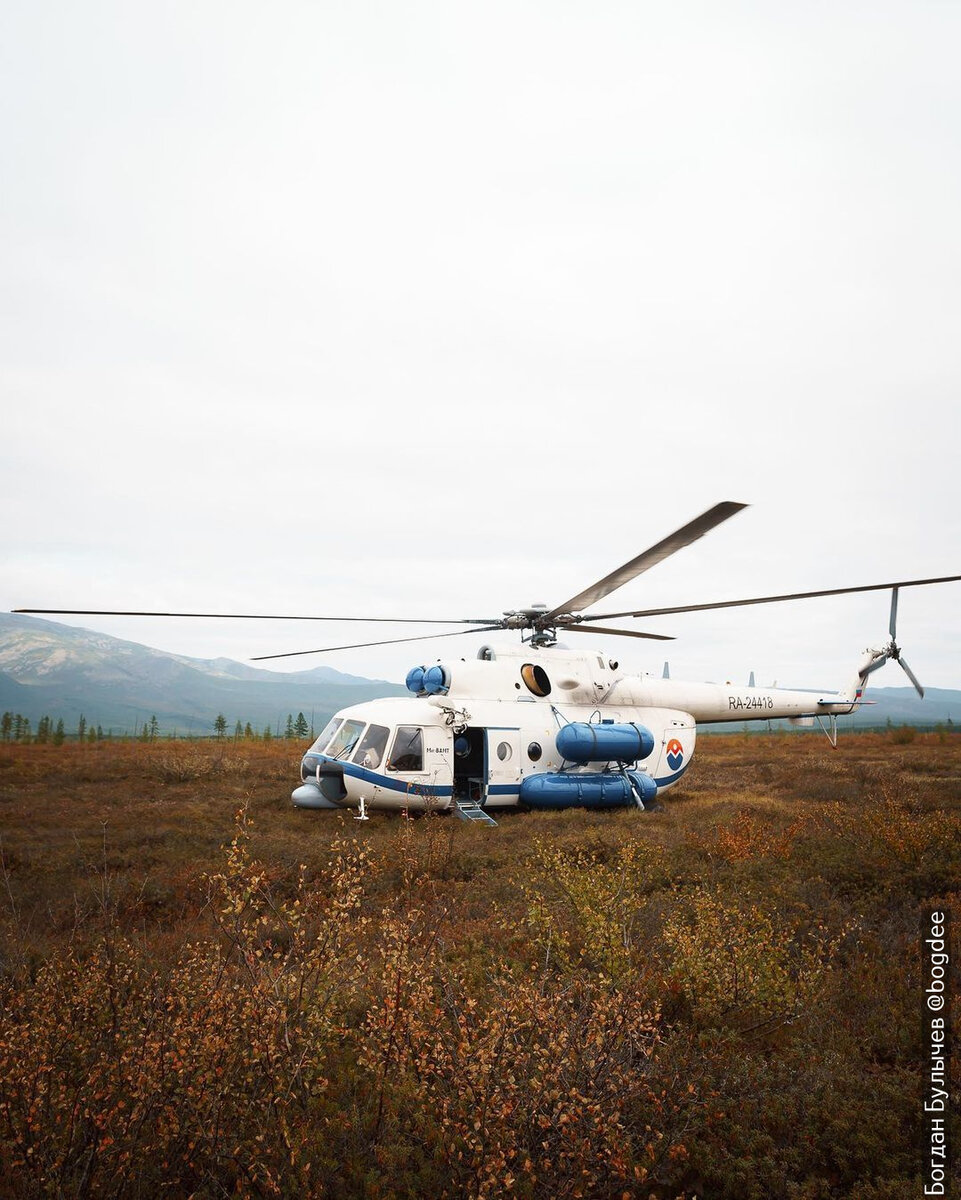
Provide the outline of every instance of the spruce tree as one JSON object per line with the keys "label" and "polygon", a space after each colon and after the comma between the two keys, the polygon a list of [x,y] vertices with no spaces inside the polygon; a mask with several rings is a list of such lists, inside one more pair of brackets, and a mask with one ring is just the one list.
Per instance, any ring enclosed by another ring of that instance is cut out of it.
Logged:
{"label": "spruce tree", "polygon": [[288,740],[294,738],[294,730],[293,715],[289,713],[287,719],[284,737]]}
{"label": "spruce tree", "polygon": [[54,745],[59,746],[63,745],[65,738],[64,722],[62,718],[58,720],[52,739]]}
{"label": "spruce tree", "polygon": [[81,714],[78,725],[78,741],[83,742],[84,740],[87,726],[87,722],[85,716]]}
{"label": "spruce tree", "polygon": [[5,711],[0,719],[0,737],[5,742],[10,740],[13,727],[13,715],[10,711]]}
{"label": "spruce tree", "polygon": [[226,733],[227,723],[225,716],[220,712],[215,720],[214,724],[215,734],[218,739],[223,739]]}
{"label": "spruce tree", "polygon": [[303,712],[299,712],[294,726],[294,730],[298,738],[307,738],[309,731],[309,726],[306,718]]}

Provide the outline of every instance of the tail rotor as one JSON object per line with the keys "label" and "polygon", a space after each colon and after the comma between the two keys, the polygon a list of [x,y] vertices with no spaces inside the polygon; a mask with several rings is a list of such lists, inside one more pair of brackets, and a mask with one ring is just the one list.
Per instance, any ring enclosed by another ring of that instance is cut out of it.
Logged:
{"label": "tail rotor", "polygon": [[863,679],[881,667],[889,660],[897,662],[905,672],[920,697],[924,697],[924,689],[902,655],[901,650],[896,641],[896,629],[899,589],[895,586],[892,590],[892,597],[889,622],[889,628],[890,640],[886,646],[879,650],[873,652],[875,659],[861,672]]}

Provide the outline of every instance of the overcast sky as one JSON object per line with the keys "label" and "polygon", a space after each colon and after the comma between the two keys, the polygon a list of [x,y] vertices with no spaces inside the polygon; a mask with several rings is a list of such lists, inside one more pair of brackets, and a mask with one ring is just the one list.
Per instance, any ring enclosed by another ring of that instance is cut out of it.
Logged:
{"label": "overcast sky", "polygon": [[[602,603],[600,612],[961,573],[961,71],[961,7],[948,3],[361,3],[42,3],[8,0],[0,28],[0,406],[0,607],[117,607],[409,617],[484,617],[537,601],[557,604],[723,498],[751,503],[748,510]],[[865,646],[886,640],[888,598],[868,595],[637,622],[678,642],[598,641],[624,663],[672,675],[820,687],[846,683]],[[233,658],[407,634],[412,627],[63,618],[171,651]],[[961,583],[904,593],[898,635],[913,669],[928,686],[961,687]],[[285,661],[290,670],[325,664],[353,673],[400,679],[414,663],[475,654],[482,635]],[[873,682],[900,687],[907,679],[891,664]]]}

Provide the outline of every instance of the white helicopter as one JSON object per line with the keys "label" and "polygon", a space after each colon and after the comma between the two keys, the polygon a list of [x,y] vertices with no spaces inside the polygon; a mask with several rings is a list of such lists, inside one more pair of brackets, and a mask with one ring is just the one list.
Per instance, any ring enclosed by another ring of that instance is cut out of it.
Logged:
{"label": "white helicopter", "polygon": [[[482,646],[475,660],[457,659],[416,666],[407,674],[408,697],[378,699],[345,708],[333,717],[302,759],[301,783],[291,794],[295,807],[313,809],[353,809],[364,820],[368,809],[403,811],[453,811],[461,818],[493,824],[492,809],[658,808],[658,797],[682,778],[694,756],[697,723],[785,718],[803,726],[819,722],[834,746],[837,734],[836,718],[860,707],[868,676],[890,660],[898,662],[922,697],[924,692],[895,641],[899,589],[961,580],[961,575],[586,616],[584,610],[742,510],[745,504],[723,501],[562,604],[509,611],[497,618],[430,622],[468,626],[458,631],[258,657],[255,661],[497,630],[520,630],[522,643],[504,647]],[[558,634],[594,633],[669,641],[669,636],[596,624],[605,621],[770,603],[891,588],[890,640],[880,649],[868,649],[844,691],[833,693],[699,683],[622,673],[618,661],[602,653],[575,653],[558,641]],[[315,620],[365,620],[369,618],[283,617],[273,614],[153,613],[96,610],[17,609],[21,612],[84,615],[186,616]]]}

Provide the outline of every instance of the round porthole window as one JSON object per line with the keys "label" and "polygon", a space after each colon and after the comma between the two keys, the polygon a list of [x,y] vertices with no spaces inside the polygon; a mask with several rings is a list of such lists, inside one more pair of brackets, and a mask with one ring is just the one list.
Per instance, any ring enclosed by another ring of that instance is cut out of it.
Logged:
{"label": "round porthole window", "polygon": [[521,668],[521,676],[529,691],[536,696],[545,697],[551,693],[551,684],[548,676],[544,668],[537,664],[524,664]]}
{"label": "round porthole window", "polygon": [[529,759],[533,762],[538,761],[542,755],[542,750],[541,745],[535,741],[529,744],[527,752]]}
{"label": "round porthole window", "polygon": [[499,760],[506,761],[510,759],[512,751],[510,744],[505,741],[501,741],[496,748],[496,753]]}

